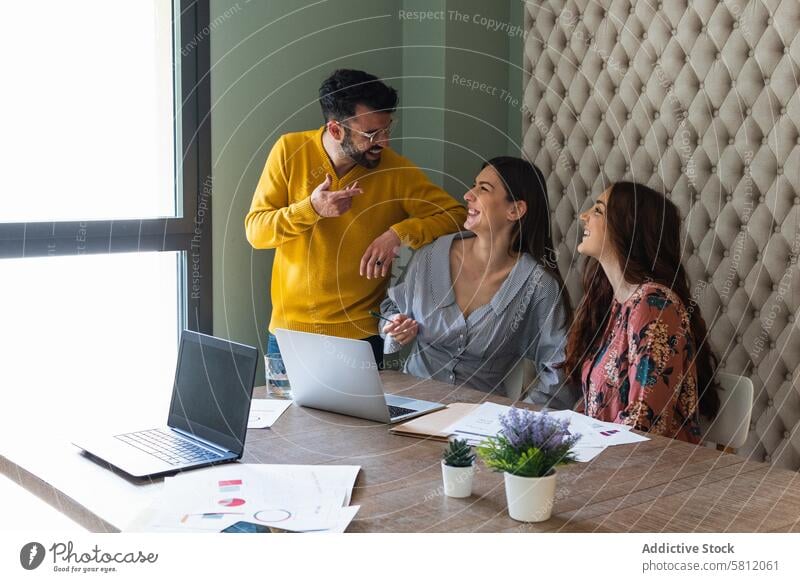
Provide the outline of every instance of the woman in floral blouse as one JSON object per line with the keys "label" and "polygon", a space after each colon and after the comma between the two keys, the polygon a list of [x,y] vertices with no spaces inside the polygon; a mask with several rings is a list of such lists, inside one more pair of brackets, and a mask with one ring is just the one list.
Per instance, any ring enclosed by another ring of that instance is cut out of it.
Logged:
{"label": "woman in floral blouse", "polygon": [[712,419],[718,411],[719,401],[713,378],[716,360],[708,345],[706,325],[696,304],[690,302],[688,280],[680,261],[680,218],[677,208],[661,194],[639,184],[620,182],[605,191],[581,218],[584,225],[583,238],[576,250],[589,258],[584,276],[584,296],[570,334],[565,365],[567,373],[583,387],[583,400],[578,409],[595,418],[629,425],[639,430],[695,443],[700,443],[699,413]]}

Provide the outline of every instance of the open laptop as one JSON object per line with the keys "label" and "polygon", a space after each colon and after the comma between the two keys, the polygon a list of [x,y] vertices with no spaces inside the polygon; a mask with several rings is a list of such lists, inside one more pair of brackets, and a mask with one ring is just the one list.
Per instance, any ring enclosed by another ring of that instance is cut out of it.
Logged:
{"label": "open laptop", "polygon": [[256,348],[184,329],[181,337],[171,402],[166,425],[158,428],[121,434],[93,437],[73,443],[81,449],[135,477],[150,477],[240,459],[243,452],[258,356]]}
{"label": "open laptop", "polygon": [[400,422],[446,407],[438,403],[385,394],[371,346],[365,341],[280,329],[275,332],[290,384],[294,402],[299,405],[386,423]]}

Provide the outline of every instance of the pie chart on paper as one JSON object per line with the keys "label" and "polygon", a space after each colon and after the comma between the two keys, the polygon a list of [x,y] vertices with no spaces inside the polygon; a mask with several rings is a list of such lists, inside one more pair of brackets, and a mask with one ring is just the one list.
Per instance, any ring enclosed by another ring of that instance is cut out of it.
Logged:
{"label": "pie chart on paper", "polygon": [[224,499],[219,501],[219,504],[228,507],[237,507],[245,504],[245,500],[240,498],[231,498],[229,499]]}
{"label": "pie chart on paper", "polygon": [[289,519],[293,516],[288,510],[282,509],[269,509],[265,510],[260,510],[254,514],[254,519],[260,522],[269,523],[274,523],[284,521]]}

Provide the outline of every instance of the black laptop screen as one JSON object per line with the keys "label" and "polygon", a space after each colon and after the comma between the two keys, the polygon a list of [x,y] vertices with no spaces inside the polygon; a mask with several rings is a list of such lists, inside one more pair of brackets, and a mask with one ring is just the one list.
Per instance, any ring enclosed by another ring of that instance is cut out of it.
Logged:
{"label": "black laptop screen", "polygon": [[258,353],[255,348],[188,331],[183,331],[168,424],[173,427],[218,444],[239,455],[243,450]]}

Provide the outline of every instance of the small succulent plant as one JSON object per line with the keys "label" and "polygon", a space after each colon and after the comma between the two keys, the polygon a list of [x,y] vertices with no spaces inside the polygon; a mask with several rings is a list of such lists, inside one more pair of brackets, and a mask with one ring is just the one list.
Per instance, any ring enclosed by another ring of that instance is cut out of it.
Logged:
{"label": "small succulent plant", "polygon": [[443,458],[445,465],[456,467],[469,467],[475,462],[475,455],[471,447],[468,445],[466,440],[453,439],[443,453]]}

